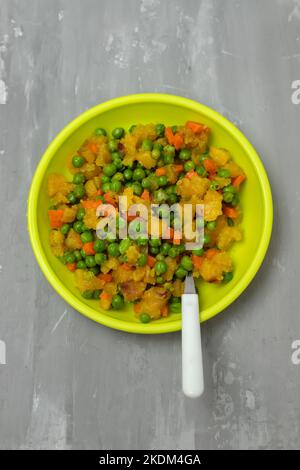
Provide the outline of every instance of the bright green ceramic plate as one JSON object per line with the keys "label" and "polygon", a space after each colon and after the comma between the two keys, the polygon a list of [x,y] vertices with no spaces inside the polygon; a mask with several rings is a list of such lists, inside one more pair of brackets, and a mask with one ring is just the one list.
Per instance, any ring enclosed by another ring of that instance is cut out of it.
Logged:
{"label": "bright green ceramic plate", "polygon": [[273,213],[271,191],[267,176],[262,163],[253,147],[239,130],[231,123],[213,110],[196,102],[178,96],[159,94],[139,94],[117,98],[101,104],[85,112],[68,125],[52,142],[41,159],[34,176],[29,194],[27,215],[30,238],[35,256],[46,278],[62,298],[78,311],[93,320],[109,327],[130,332],[149,334],[165,333],[180,330],[181,326],[181,314],[173,314],[166,318],[146,324],[141,324],[134,316],[130,306],[122,311],[101,311],[98,302],[83,299],[73,285],[72,275],[51,253],[48,242],[49,230],[47,211],[49,204],[47,193],[47,176],[53,172],[61,172],[67,174],[65,166],[66,155],[77,150],[81,143],[99,126],[111,130],[118,125],[127,128],[134,123],[162,122],[167,125],[182,124],[189,120],[201,121],[212,128],[212,144],[229,149],[234,159],[243,169],[247,175],[247,180],[242,190],[242,197],[244,241],[235,244],[231,252],[235,267],[234,279],[226,285],[216,285],[200,282],[199,287],[200,312],[201,321],[207,320],[222,311],[240,295],[254,277],[262,262],[268,246],[271,234]]}

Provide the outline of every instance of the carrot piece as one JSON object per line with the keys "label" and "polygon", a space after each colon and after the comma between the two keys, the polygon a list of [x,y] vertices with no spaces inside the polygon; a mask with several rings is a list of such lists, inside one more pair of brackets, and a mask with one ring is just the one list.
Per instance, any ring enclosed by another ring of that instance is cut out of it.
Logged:
{"label": "carrot piece", "polygon": [[130,222],[134,220],[139,216],[137,215],[129,215],[127,212],[127,221]]}
{"label": "carrot piece", "polygon": [[185,126],[192,130],[195,134],[200,133],[203,131],[205,131],[209,128],[203,124],[192,121],[187,121]]}
{"label": "carrot piece", "polygon": [[190,179],[195,176],[197,176],[197,174],[194,170],[190,170],[185,176],[186,178]]}
{"label": "carrot piece", "polygon": [[105,202],[113,205],[116,205],[116,201],[115,200],[110,192],[106,192],[108,193],[104,193],[103,197],[104,197]]}
{"label": "carrot piece", "polygon": [[141,313],[141,305],[139,304],[134,304],[133,310],[134,308],[135,313]]}
{"label": "carrot piece", "polygon": [[179,173],[183,171],[184,167],[182,164],[176,164],[178,165],[173,165],[173,168],[176,173]]}
{"label": "carrot piece", "polygon": [[208,249],[205,253],[206,258],[208,259],[212,259],[215,255],[219,253],[219,250],[212,248],[210,249]]}
{"label": "carrot piece", "polygon": [[171,127],[167,127],[165,130],[165,135],[167,139],[169,144],[173,145],[174,141],[174,135]]}
{"label": "carrot piece", "polygon": [[92,241],[93,242],[88,242],[83,245],[83,249],[86,255],[92,255],[96,254],[95,250],[94,249],[94,242]]}
{"label": "carrot piece", "polygon": [[48,210],[48,214],[51,228],[53,229],[57,229],[62,227],[63,223],[63,220],[64,210]]}
{"label": "carrot piece", "polygon": [[176,133],[173,140],[173,143],[176,150],[180,150],[182,147],[184,143],[184,141],[182,135],[178,133]]}
{"label": "carrot piece", "polygon": [[167,171],[166,172],[166,168],[162,167],[156,169],[156,174],[157,176],[161,176],[166,175]]}
{"label": "carrot piece", "polygon": [[166,230],[166,234],[168,238],[173,238],[174,236],[174,229],[172,227],[168,227]]}
{"label": "carrot piece", "polygon": [[244,175],[240,175],[236,177],[235,177],[232,182],[232,185],[237,188],[239,188],[240,184],[246,179],[246,176]]}
{"label": "carrot piece", "polygon": [[76,269],[76,263],[69,263],[65,265],[67,266],[66,267],[72,272],[74,272]]}
{"label": "carrot piece", "polygon": [[120,268],[125,269],[123,270],[130,271],[132,268],[132,266],[127,263],[122,263],[124,264],[120,265]]}
{"label": "carrot piece", "polygon": [[163,317],[167,317],[169,313],[169,310],[168,305],[164,305],[161,309],[161,316]]}
{"label": "carrot piece", "polygon": [[223,209],[223,213],[228,217],[232,219],[237,218],[238,214],[238,212],[235,208],[227,206],[224,206]]}
{"label": "carrot piece", "polygon": [[147,265],[152,268],[155,264],[156,263],[156,259],[153,257],[149,255],[147,257]]}
{"label": "carrot piece", "polygon": [[142,194],[141,197],[142,199],[147,200],[149,201],[150,199],[150,195],[149,191],[145,189]]}
{"label": "carrot piece", "polygon": [[180,245],[181,241],[179,238],[174,238],[173,241],[173,245]]}
{"label": "carrot piece", "polygon": [[201,266],[203,262],[203,257],[195,255],[192,255],[191,259],[192,259],[193,264],[197,270],[198,269],[201,267]]}
{"label": "carrot piece", "polygon": [[86,209],[97,209],[98,206],[102,204],[102,201],[100,200],[81,200],[81,205]]}
{"label": "carrot piece", "polygon": [[111,300],[112,297],[111,294],[108,293],[103,291],[100,295],[100,299],[103,300]]}
{"label": "carrot piece", "polygon": [[95,194],[95,196],[101,196],[103,192],[101,189],[98,189]]}
{"label": "carrot piece", "polygon": [[112,274],[108,273],[102,273],[98,275],[98,277],[100,280],[105,282],[106,283],[111,282],[113,279]]}
{"label": "carrot piece", "polygon": [[203,163],[206,171],[209,173],[216,173],[216,167],[215,163],[211,160],[209,159],[205,159]]}
{"label": "carrot piece", "polygon": [[87,145],[87,146],[90,151],[95,154],[98,152],[98,145],[92,142]]}

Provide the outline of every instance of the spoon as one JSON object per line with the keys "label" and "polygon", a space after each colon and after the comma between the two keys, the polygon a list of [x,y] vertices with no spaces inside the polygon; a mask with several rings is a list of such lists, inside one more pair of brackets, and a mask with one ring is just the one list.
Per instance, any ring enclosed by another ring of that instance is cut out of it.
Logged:
{"label": "spoon", "polygon": [[188,397],[193,398],[200,397],[204,390],[203,367],[202,357],[201,336],[199,316],[199,308],[198,295],[196,291],[193,277],[190,275],[186,277],[184,294],[182,296],[182,385],[184,394]]}

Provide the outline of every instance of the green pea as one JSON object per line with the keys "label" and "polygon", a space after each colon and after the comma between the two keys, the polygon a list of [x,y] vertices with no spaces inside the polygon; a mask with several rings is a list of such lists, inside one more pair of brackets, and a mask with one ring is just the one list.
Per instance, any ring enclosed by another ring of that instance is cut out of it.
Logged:
{"label": "green pea", "polygon": [[84,260],[79,260],[77,263],[77,269],[86,269],[87,267],[87,266]]}
{"label": "green pea", "polygon": [[65,261],[67,264],[71,264],[75,262],[76,260],[74,254],[70,252],[66,252],[68,253],[65,253],[64,257]]}
{"label": "green pea", "polygon": [[150,253],[153,255],[157,255],[159,252],[159,247],[150,247]]}
{"label": "green pea", "polygon": [[188,273],[188,271],[186,271],[181,265],[175,272],[175,276],[180,279],[182,279],[186,277]]}
{"label": "green pea", "polygon": [[158,160],[160,158],[161,154],[160,150],[156,149],[153,149],[151,155],[153,159]]}
{"label": "green pea", "polygon": [[80,184],[75,187],[73,192],[77,199],[82,199],[85,195],[85,187],[81,184]]}
{"label": "green pea", "polygon": [[221,177],[227,178],[230,177],[231,174],[229,170],[227,169],[219,169],[217,173],[218,176]]}
{"label": "green pea", "polygon": [[120,191],[122,187],[122,185],[120,181],[112,181],[110,185],[110,187],[111,191],[116,193],[120,192]]}
{"label": "green pea", "polygon": [[180,263],[181,267],[187,271],[192,271],[193,267],[193,265],[192,261],[189,256],[185,255],[186,256],[183,256]]}
{"label": "green pea", "polygon": [[100,239],[97,239],[94,244],[94,250],[96,253],[100,253],[104,252],[106,248],[106,244],[104,240]]}
{"label": "green pea", "polygon": [[204,236],[203,241],[205,245],[210,243],[211,242],[211,238],[209,234],[204,234]]}
{"label": "green pea", "polygon": [[156,203],[165,202],[167,198],[167,195],[165,193],[163,189],[160,189],[154,192],[154,200]]}
{"label": "green pea", "polygon": [[234,220],[230,218],[227,218],[227,222],[228,226],[234,226]]}
{"label": "green pea", "polygon": [[193,255],[199,256],[203,256],[204,252],[204,249],[202,248],[198,248],[200,249],[196,249],[192,251]]}
{"label": "green pea", "polygon": [[77,198],[74,193],[75,192],[72,192],[68,194],[67,197],[68,200],[71,205],[72,203],[72,205],[77,203]]}
{"label": "green pea", "polygon": [[229,185],[223,188],[223,193],[228,193],[228,192],[236,194],[237,193],[237,189],[232,185]]}
{"label": "green pea", "polygon": [[124,174],[124,176],[125,180],[130,181],[132,178],[133,174],[132,170],[128,168],[128,169],[125,170],[123,174]]}
{"label": "green pea", "polygon": [[145,189],[150,189],[151,183],[148,177],[146,178],[144,178],[141,183],[142,187]]}
{"label": "green pea", "polygon": [[175,194],[170,194],[168,197],[168,201],[170,204],[174,204],[177,203],[178,199],[177,195]]}
{"label": "green pea", "polygon": [[131,127],[129,129],[129,133],[131,133],[135,130],[137,126],[135,125],[131,125]]}
{"label": "green pea", "polygon": [[116,165],[113,163],[109,163],[104,167],[103,171],[105,175],[110,177],[114,175],[116,173],[117,169]]}
{"label": "green pea", "polygon": [[73,177],[73,183],[76,184],[83,184],[85,181],[85,176],[81,173],[76,173]]}
{"label": "green pea", "polygon": [[101,290],[98,289],[94,291],[93,295],[93,299],[99,299],[99,298],[101,294]]}
{"label": "green pea", "polygon": [[161,240],[158,238],[151,238],[149,241],[150,246],[155,247],[159,247],[161,244]]}
{"label": "green pea", "polygon": [[138,246],[144,246],[148,245],[148,239],[146,238],[142,238],[138,237],[140,238],[136,239],[136,244],[137,242]]}
{"label": "green pea", "polygon": [[102,183],[110,183],[110,177],[106,176],[107,175],[102,175],[101,180]]}
{"label": "green pea", "polygon": [[233,272],[226,272],[224,273],[223,274],[223,278],[222,282],[225,283],[226,283],[230,282],[233,278]]}
{"label": "green pea", "polygon": [[219,188],[219,183],[217,181],[213,181],[209,184],[211,185],[209,186],[211,190],[218,190]]}
{"label": "green pea", "polygon": [[172,296],[169,301],[170,304],[177,304],[181,302],[179,297]]}
{"label": "green pea", "polygon": [[159,284],[163,284],[165,282],[163,277],[162,276],[158,276],[157,278],[156,276],[156,283]]}
{"label": "green pea", "polygon": [[163,150],[163,146],[162,144],[158,142],[154,142],[153,145],[153,150],[159,150],[159,152],[162,152]]}
{"label": "green pea", "polygon": [[73,253],[75,257],[76,262],[77,261],[80,261],[82,258],[81,254],[79,250],[75,250]]}
{"label": "green pea", "polygon": [[117,294],[113,296],[112,301],[112,306],[115,310],[119,310],[123,308],[124,304],[124,300],[122,296],[119,294]]}
{"label": "green pea", "polygon": [[110,243],[108,246],[107,251],[110,256],[115,257],[119,256],[120,253],[119,248],[119,244],[117,243]]}
{"label": "green pea", "polygon": [[100,266],[107,260],[107,256],[103,253],[96,253],[95,258],[96,264]]}
{"label": "green pea", "polygon": [[84,230],[84,225],[82,221],[76,221],[73,225],[73,227],[74,231],[78,233],[82,233]]}
{"label": "green pea", "polygon": [[167,185],[168,181],[168,180],[167,176],[163,175],[158,177],[158,182],[159,186],[162,186],[163,187]]}
{"label": "green pea", "polygon": [[204,167],[202,166],[197,166],[196,169],[197,174],[202,177],[206,177],[208,174]]}
{"label": "green pea", "polygon": [[117,174],[116,172],[114,176],[113,174],[112,181],[118,181],[123,182],[124,180],[124,176],[121,172],[117,172]]}
{"label": "green pea", "polygon": [[155,129],[156,133],[158,137],[162,137],[164,136],[165,128],[164,124],[158,123],[160,124],[156,124]]}
{"label": "green pea", "polygon": [[160,249],[160,253],[165,256],[167,256],[169,253],[171,246],[168,242],[164,242],[161,246]]}
{"label": "green pea", "polygon": [[75,168],[79,168],[83,166],[86,161],[84,157],[78,155],[74,155],[76,156],[73,156],[72,160],[72,164]]}
{"label": "green pea", "polygon": [[93,299],[93,297],[94,291],[92,290],[87,290],[85,291],[81,294],[83,298],[84,297],[86,299]]}
{"label": "green pea", "polygon": [[209,231],[211,231],[215,230],[217,225],[216,221],[212,221],[208,222],[206,226]]}
{"label": "green pea", "polygon": [[239,198],[238,194],[235,194],[232,201],[231,200],[231,205],[235,207],[236,206],[239,204]]}
{"label": "green pea", "polygon": [[93,255],[87,255],[85,261],[88,268],[92,268],[96,266],[97,262],[96,264],[95,256]]}
{"label": "green pea", "polygon": [[81,248],[80,252],[83,259],[87,258],[86,257],[86,254],[83,248],[82,250]]}
{"label": "green pea", "polygon": [[119,127],[117,128],[115,128],[112,132],[112,136],[116,139],[120,139],[124,136],[125,132],[125,130],[123,128]]}
{"label": "green pea", "polygon": [[181,313],[181,304],[180,302],[178,303],[171,303],[169,306],[169,312],[172,313]]}
{"label": "green pea", "polygon": [[171,128],[174,135],[175,134],[177,133],[178,127],[177,125],[173,125]]}
{"label": "green pea", "polygon": [[177,249],[177,248],[172,246],[169,251],[168,255],[172,258],[176,258],[179,254],[178,250]]}
{"label": "green pea", "polygon": [[145,174],[144,170],[140,168],[138,168],[134,170],[133,175],[133,180],[135,181],[139,181],[143,180],[143,177],[144,179],[146,175]]}
{"label": "green pea", "polygon": [[232,202],[234,198],[234,194],[230,192],[225,193],[223,194],[223,198],[224,202],[229,203],[231,203]]}
{"label": "green pea", "polygon": [[167,272],[168,268],[168,267],[165,261],[158,261],[154,266],[155,273],[158,275],[165,274]]}
{"label": "green pea", "polygon": [[100,270],[99,266],[94,266],[88,270],[91,272],[96,276],[100,273]]}
{"label": "green pea", "polygon": [[142,186],[138,183],[134,183],[132,187],[133,189],[134,194],[138,196],[140,196],[142,194],[143,190]]}
{"label": "green pea", "polygon": [[144,139],[141,146],[142,150],[151,151],[153,147],[153,144],[151,140],[149,139]]}
{"label": "green pea", "polygon": [[195,166],[195,165],[193,161],[187,161],[184,165],[184,171],[186,172],[190,172],[188,171],[194,170]]}
{"label": "green pea", "polygon": [[141,267],[142,267],[146,266],[147,262],[147,255],[143,253],[142,253],[138,259],[137,261],[137,265]]}
{"label": "green pea", "polygon": [[87,243],[92,242],[93,240],[93,235],[91,231],[88,230],[81,233],[81,239],[84,244]]}
{"label": "green pea", "polygon": [[117,150],[118,150],[118,142],[115,140],[110,140],[108,143],[108,147],[111,152],[113,152]]}
{"label": "green pea", "polygon": [[112,155],[112,159],[113,161],[118,160],[122,158],[122,154],[118,151],[113,151],[111,157]]}
{"label": "green pea", "polygon": [[70,224],[64,224],[61,228],[60,230],[63,235],[67,235],[71,227]]}
{"label": "green pea", "polygon": [[179,154],[179,158],[182,160],[189,160],[191,156],[191,151],[188,149],[182,149]]}
{"label": "green pea", "polygon": [[164,154],[163,157],[164,164],[167,165],[172,164],[174,161],[174,156],[170,154]]}
{"label": "green pea", "polygon": [[127,239],[123,239],[120,243],[119,246],[119,250],[121,254],[122,255],[126,253],[128,249],[131,245],[131,242],[129,238],[125,238]]}
{"label": "green pea", "polygon": [[149,314],[145,313],[141,313],[139,317],[139,318],[141,322],[141,323],[145,323],[145,324],[150,322],[151,320],[151,318]]}
{"label": "green pea", "polygon": [[96,128],[94,134],[97,136],[106,136],[107,134],[106,130],[103,128]]}
{"label": "green pea", "polygon": [[102,185],[102,189],[104,193],[106,193],[110,191],[111,189],[111,183],[105,183]]}
{"label": "green pea", "polygon": [[171,145],[167,144],[169,145],[166,145],[163,149],[164,154],[170,155],[174,157],[175,155],[175,147]]}

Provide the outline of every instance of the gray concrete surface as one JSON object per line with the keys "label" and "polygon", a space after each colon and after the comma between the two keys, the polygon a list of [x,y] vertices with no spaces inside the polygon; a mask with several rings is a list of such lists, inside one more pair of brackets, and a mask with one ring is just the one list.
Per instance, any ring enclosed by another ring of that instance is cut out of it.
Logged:
{"label": "gray concrete surface", "polygon": [[[2,211],[0,237],[0,339],[6,343],[6,365],[0,365],[0,449],[37,449],[153,449],[247,449],[300,448],[300,367],[291,363],[292,341],[300,339],[299,300],[299,237],[300,191],[299,127],[300,105],[292,104],[292,82],[300,78],[300,4],[299,0],[42,0],[0,0],[0,196]],[[226,311],[203,326],[206,392],[201,400],[191,401],[182,397],[180,381],[180,334],[151,337],[129,335],[99,326],[72,310],[49,286],[37,266],[29,245],[25,221],[26,199],[32,175],[45,148],[62,127],[87,108],[118,95],[152,91],[174,93],[195,99],[216,109],[238,125],[261,153],[272,184],[275,208],[275,225],[270,250],[260,271],[246,292]]]}

